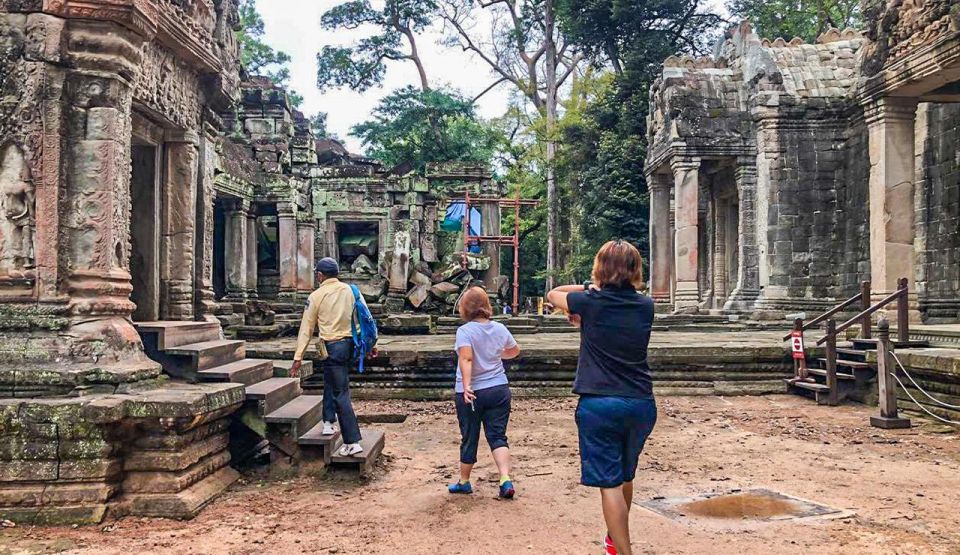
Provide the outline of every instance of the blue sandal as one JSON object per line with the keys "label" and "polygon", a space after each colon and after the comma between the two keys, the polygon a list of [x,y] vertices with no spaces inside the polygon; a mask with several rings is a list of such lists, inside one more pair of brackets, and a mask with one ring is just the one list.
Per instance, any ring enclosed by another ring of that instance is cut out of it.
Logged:
{"label": "blue sandal", "polygon": [[454,494],[472,494],[473,492],[471,483],[469,481],[465,483],[458,482],[448,486],[449,493]]}

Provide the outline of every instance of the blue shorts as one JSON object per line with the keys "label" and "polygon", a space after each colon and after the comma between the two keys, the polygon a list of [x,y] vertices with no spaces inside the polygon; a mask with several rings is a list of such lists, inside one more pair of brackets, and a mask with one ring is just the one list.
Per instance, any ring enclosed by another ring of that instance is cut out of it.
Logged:
{"label": "blue shorts", "polygon": [[647,439],[655,425],[657,417],[656,402],[651,398],[647,399],[611,396],[585,396],[581,397],[576,410],[576,421],[578,426],[581,463],[581,484],[592,487],[612,488],[634,479],[640,455]]}

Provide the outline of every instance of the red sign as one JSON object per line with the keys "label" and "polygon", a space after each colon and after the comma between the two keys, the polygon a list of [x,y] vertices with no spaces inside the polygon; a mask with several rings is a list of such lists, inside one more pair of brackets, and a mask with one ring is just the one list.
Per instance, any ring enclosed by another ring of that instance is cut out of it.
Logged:
{"label": "red sign", "polygon": [[798,330],[792,332],[791,342],[792,354],[793,359],[804,359],[805,355],[803,341],[803,332]]}

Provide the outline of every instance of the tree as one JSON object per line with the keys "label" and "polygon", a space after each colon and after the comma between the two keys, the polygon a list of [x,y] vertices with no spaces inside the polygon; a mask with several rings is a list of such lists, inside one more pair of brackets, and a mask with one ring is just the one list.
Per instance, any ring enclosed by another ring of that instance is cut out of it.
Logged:
{"label": "tree", "polygon": [[393,92],[384,98],[373,112],[373,119],[354,126],[350,132],[362,140],[367,149],[367,154],[389,166],[409,163],[421,173],[429,162],[466,161],[489,163],[501,139],[500,133],[477,119],[472,102],[452,91],[432,90],[422,91],[412,87],[406,87]]}
{"label": "tree", "polygon": [[555,0],[481,0],[476,4],[492,18],[493,24],[489,33],[484,34],[478,30],[475,7],[473,0],[440,0],[440,13],[450,29],[450,43],[459,45],[464,51],[472,52],[487,64],[499,80],[495,83],[508,82],[530,101],[546,122],[542,139],[546,147],[545,170],[547,204],[546,289],[553,287],[558,264],[559,206],[555,167],[557,148],[557,124],[560,89],[577,69],[582,57],[573,44],[567,42],[557,28],[554,10]]}
{"label": "tree", "polygon": [[860,0],[729,0],[727,6],[731,14],[741,19],[750,21],[760,36],[771,39],[781,37],[788,40],[794,37],[799,37],[811,43],[821,34],[831,28],[859,27],[862,22],[862,14],[860,10]]}
{"label": "tree", "polygon": [[[290,75],[288,65],[291,59],[287,53],[276,50],[264,42],[265,30],[264,21],[257,10],[255,0],[241,0],[239,10],[241,29],[236,32],[241,51],[241,60],[247,72],[252,75],[258,75],[268,77],[276,84],[287,88]],[[293,106],[299,106],[304,98],[290,89],[289,94]]]}
{"label": "tree", "polygon": [[[416,35],[431,24],[430,14],[437,8],[433,0],[386,0],[383,9],[375,9],[368,0],[354,0],[337,6],[326,12],[321,19],[323,29],[334,30],[343,29],[354,30],[369,24],[379,30],[376,34],[363,38],[351,47],[324,46],[318,57],[318,86],[322,89],[333,87],[347,87],[361,92],[382,84],[385,77],[388,62],[406,60],[415,64],[421,83],[421,89],[425,91],[430,89],[428,78],[417,47]],[[406,41],[408,52],[401,51],[401,46]]]}
{"label": "tree", "polygon": [[328,137],[327,120],[329,115],[323,111],[309,117],[310,125],[315,137],[320,139]]}
{"label": "tree", "polygon": [[611,67],[614,71],[598,74],[588,71],[574,86],[561,123],[563,142],[559,167],[561,177],[571,183],[578,200],[575,225],[578,229],[577,256],[573,256],[573,273],[587,273],[593,254],[605,240],[621,238],[634,242],[643,252],[647,249],[648,198],[644,172],[646,149],[646,124],[650,87],[660,72],[664,58],[679,52],[700,54],[705,51],[723,22],[719,16],[703,11],[705,0],[650,0],[646,2],[623,2],[616,0],[557,0],[559,22],[568,40],[575,41],[597,68]]}

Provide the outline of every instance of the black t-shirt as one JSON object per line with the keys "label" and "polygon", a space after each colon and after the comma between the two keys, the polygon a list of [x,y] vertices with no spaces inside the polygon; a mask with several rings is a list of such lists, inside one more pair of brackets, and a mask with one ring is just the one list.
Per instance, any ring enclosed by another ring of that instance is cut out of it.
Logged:
{"label": "black t-shirt", "polygon": [[653,394],[651,374],[647,361],[647,351],[654,314],[654,304],[652,299],[633,290],[608,288],[568,294],[567,299],[570,312],[581,317],[581,345],[573,393],[581,395],[596,395],[641,398],[652,398]]}

